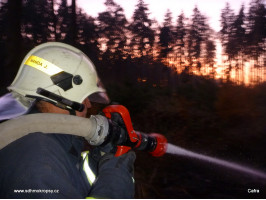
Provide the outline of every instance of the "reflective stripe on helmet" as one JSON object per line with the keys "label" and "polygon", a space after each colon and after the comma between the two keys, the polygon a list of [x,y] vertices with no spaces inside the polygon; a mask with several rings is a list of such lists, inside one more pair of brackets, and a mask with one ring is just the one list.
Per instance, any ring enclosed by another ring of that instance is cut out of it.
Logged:
{"label": "reflective stripe on helmet", "polygon": [[95,174],[93,172],[89,166],[89,162],[88,155],[89,153],[90,152],[86,151],[81,153],[83,160],[83,171],[85,172],[88,182],[89,180],[90,185],[92,185],[96,178]]}
{"label": "reflective stripe on helmet", "polygon": [[[27,95],[35,96],[43,98],[44,97],[36,92],[37,88],[41,88],[75,102],[81,103],[89,96],[94,93],[106,93],[105,89],[100,85],[98,76],[94,65],[90,59],[85,54],[75,47],[59,42],[49,42],[37,46],[28,53],[23,60],[16,77],[13,82],[8,88],[11,92],[19,94],[25,103],[26,102],[28,106],[32,104],[32,98],[23,98]],[[96,98],[97,102],[98,98]]]}
{"label": "reflective stripe on helmet", "polygon": [[44,59],[37,56],[31,55],[26,61],[24,64],[37,69],[47,74],[48,75],[52,76],[61,72],[63,72],[63,70],[57,66]]}

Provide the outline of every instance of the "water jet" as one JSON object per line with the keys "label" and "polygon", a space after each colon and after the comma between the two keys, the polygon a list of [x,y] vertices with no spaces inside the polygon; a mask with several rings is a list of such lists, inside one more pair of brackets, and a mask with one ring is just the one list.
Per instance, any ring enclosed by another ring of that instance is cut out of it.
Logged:
{"label": "water jet", "polygon": [[166,153],[172,154],[174,155],[186,157],[196,159],[202,161],[203,161],[217,165],[233,170],[234,170],[251,175],[259,178],[266,179],[266,173],[253,168],[248,167],[232,162],[216,158],[198,153],[191,151],[175,145],[168,143]]}

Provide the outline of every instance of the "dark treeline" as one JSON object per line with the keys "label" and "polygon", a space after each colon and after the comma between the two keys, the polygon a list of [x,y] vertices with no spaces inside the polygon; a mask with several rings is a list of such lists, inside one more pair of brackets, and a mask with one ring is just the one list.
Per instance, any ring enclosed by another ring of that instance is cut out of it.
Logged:
{"label": "dark treeline", "polygon": [[230,75],[233,70],[236,76],[241,76],[244,81],[244,63],[251,60],[258,73],[265,73],[266,27],[266,9],[263,0],[251,0],[247,13],[244,12],[244,6],[242,6],[238,14],[234,14],[228,2],[221,12],[221,30],[218,34],[210,28],[206,15],[205,17],[195,5],[192,16],[188,18],[182,12],[174,23],[172,14],[168,9],[162,26],[154,20],[150,19],[148,7],[143,0],[139,0],[131,19],[126,18],[122,7],[112,0],[105,0],[106,10],[99,14],[97,18],[91,17],[76,5],[76,1],[72,0],[70,6],[66,0],[23,0],[19,1],[0,1],[0,45],[1,87],[7,86],[13,79],[23,57],[27,51],[38,44],[49,41],[59,41],[71,44],[83,50],[94,62],[103,80],[110,81],[119,79],[132,83],[145,83],[154,86],[169,86],[174,89],[180,78],[178,74],[182,73],[188,75],[195,71],[199,74],[207,74],[215,78],[217,36],[219,38],[223,48],[223,72],[228,81],[231,77]]}
{"label": "dark treeline", "polygon": [[221,37],[221,41],[223,48],[223,53],[225,57],[225,63],[228,65],[226,73],[227,77],[234,67],[236,72],[235,76],[243,75],[242,80],[244,79],[244,72],[243,68],[246,61],[253,61],[249,63],[257,70],[252,69],[255,77],[260,75],[257,73],[261,73],[260,78],[257,78],[257,81],[265,81],[259,79],[265,76],[266,59],[265,55],[266,49],[266,11],[265,4],[260,0],[252,0],[247,13],[243,12],[245,11],[244,5],[240,8],[239,12],[236,16],[228,3],[222,11],[221,18],[221,24],[222,28],[220,32]]}

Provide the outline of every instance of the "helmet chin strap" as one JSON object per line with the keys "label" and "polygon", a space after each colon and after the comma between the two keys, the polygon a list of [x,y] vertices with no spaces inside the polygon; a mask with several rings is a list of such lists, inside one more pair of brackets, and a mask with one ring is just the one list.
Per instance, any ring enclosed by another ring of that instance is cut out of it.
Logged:
{"label": "helmet chin strap", "polygon": [[31,98],[33,98],[37,100],[38,101],[44,101],[50,103],[55,106],[68,111],[70,115],[76,116],[76,111],[67,107],[67,106],[57,103],[46,98],[43,98],[38,96],[30,95],[26,95],[26,97]]}
{"label": "helmet chin strap", "polygon": [[58,103],[59,105],[63,105],[64,106],[69,107],[74,110],[81,112],[84,110],[85,106],[83,104],[67,99],[52,92],[46,90],[42,88],[37,88],[37,89],[36,93],[46,97],[49,99],[51,99]]}
{"label": "helmet chin strap", "polygon": [[[40,100],[48,102],[60,108],[64,109],[68,111],[70,115],[72,115],[76,116],[76,111],[82,112],[83,111],[85,107],[84,105],[74,101],[72,101],[56,94],[46,90],[42,88],[37,88],[37,89],[36,93],[46,97],[48,98],[43,98],[38,96],[30,95],[26,95],[26,97],[33,98],[37,99],[35,100]],[[53,100],[55,101],[50,101]]]}
{"label": "helmet chin strap", "polygon": [[76,116],[76,111],[72,109],[67,109],[69,108],[65,109],[68,110],[70,115]]}

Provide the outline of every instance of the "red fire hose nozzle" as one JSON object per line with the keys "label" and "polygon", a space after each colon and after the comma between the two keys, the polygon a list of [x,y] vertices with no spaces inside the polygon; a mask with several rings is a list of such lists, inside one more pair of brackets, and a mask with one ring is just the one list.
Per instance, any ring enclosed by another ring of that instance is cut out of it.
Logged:
{"label": "red fire hose nozzle", "polygon": [[168,145],[166,137],[163,136],[163,135],[156,133],[152,133],[148,135],[151,137],[154,137],[156,139],[157,143],[154,150],[150,152],[151,155],[155,157],[159,157],[164,155],[166,153],[167,147],[167,143]]}
{"label": "red fire hose nozzle", "polygon": [[111,119],[112,117],[111,113],[119,113],[125,125],[128,135],[128,137],[123,137],[126,139],[121,144],[117,146],[117,151],[115,155],[115,156],[119,156],[129,151],[131,148],[141,150],[147,151],[153,156],[158,157],[164,155],[167,149],[167,139],[162,135],[157,133],[147,134],[135,131],[133,128],[130,116],[128,111],[127,108],[121,105],[110,105],[103,109],[104,114],[107,118]]}

